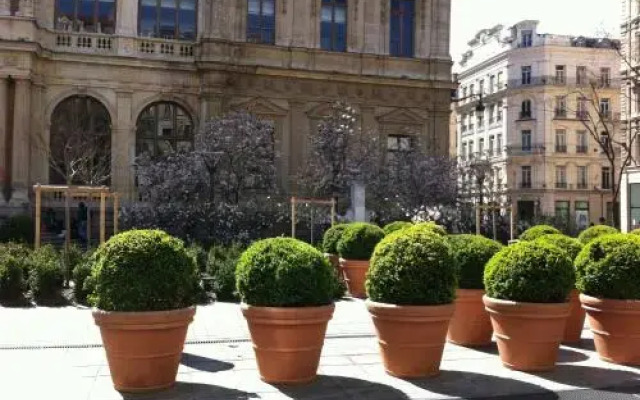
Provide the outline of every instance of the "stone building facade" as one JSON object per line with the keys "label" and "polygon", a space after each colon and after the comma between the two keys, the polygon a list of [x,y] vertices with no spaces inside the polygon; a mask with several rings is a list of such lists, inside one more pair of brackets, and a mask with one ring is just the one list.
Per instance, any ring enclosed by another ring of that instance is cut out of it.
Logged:
{"label": "stone building facade", "polygon": [[55,181],[45,155],[62,129],[56,116],[92,112],[85,123],[107,132],[111,150],[111,187],[118,192],[131,193],[135,183],[133,164],[141,150],[161,152],[188,144],[207,119],[228,111],[244,109],[273,121],[281,158],[282,186],[296,190],[292,178],[304,161],[309,136],[334,101],[346,100],[358,108],[362,126],[394,141],[394,135],[422,135],[428,152],[445,156],[448,152],[451,82],[451,60],[449,50],[450,0],[0,0],[0,178],[5,194],[0,201],[0,207],[29,203],[31,184]]}
{"label": "stone building facade", "polygon": [[[619,121],[620,104],[618,94],[620,89],[618,41],[538,33],[538,21],[522,21],[507,29],[501,25],[480,31],[469,44],[469,49],[463,56],[459,71],[459,97],[466,100],[458,101],[455,109],[457,129],[452,134],[457,145],[457,154],[463,165],[472,164],[479,159],[488,161],[491,166],[490,176],[486,181],[484,189],[489,198],[503,205],[503,211],[511,207],[519,220],[531,220],[535,215],[560,216],[568,219],[579,229],[612,217],[610,186],[612,182],[608,161],[583,122],[590,112],[594,115],[594,95],[584,100],[591,92],[591,83],[595,85],[600,104],[595,106],[605,109],[612,121]],[[481,94],[484,110],[477,110]]]}

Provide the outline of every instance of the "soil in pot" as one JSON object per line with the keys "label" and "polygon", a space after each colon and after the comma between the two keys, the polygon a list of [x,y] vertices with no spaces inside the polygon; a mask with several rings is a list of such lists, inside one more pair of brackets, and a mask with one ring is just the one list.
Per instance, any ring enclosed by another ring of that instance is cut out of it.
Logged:
{"label": "soil in pot", "polygon": [[271,307],[256,307],[243,304],[242,311],[247,321],[253,343],[261,379],[266,382],[274,384],[302,384],[310,382],[316,378],[317,370],[324,341],[328,321],[333,317],[334,305],[315,307],[285,308]]}
{"label": "soil in pot", "polygon": [[188,326],[192,321],[195,314],[195,306],[184,309],[152,312],[106,312],[98,310],[93,313],[95,323],[99,326],[114,386],[116,390],[124,392],[141,392],[154,391],[168,388],[174,385],[186,337]]}
{"label": "soil in pot", "polygon": [[483,301],[490,316],[499,351],[500,357],[504,365],[514,370],[527,371],[546,371],[554,368],[557,359],[559,346],[563,339],[566,322],[570,311],[570,303],[524,303],[494,299],[484,296]]}
{"label": "soil in pot", "polygon": [[486,346],[491,344],[492,332],[493,334],[490,317],[485,308],[482,298],[485,290],[458,289],[456,293],[455,309],[453,317],[450,322],[447,337],[449,342],[463,346]]}
{"label": "soil in pot", "polygon": [[441,361],[446,339],[448,325],[454,311],[454,304],[431,306],[400,306],[374,302],[367,300],[366,305],[371,315],[377,332],[380,349],[385,369],[390,375],[402,378],[415,378],[435,376],[439,374]]}
{"label": "soil in pot", "polygon": [[580,302],[578,290],[573,290],[570,294],[569,301],[571,305],[570,314],[567,320],[565,330],[563,342],[568,344],[580,342],[582,333],[584,327],[586,313]]}
{"label": "soil in pot", "polygon": [[593,333],[595,346],[600,358],[606,361],[619,364],[634,365],[640,365],[640,301],[631,300],[600,299],[580,294],[580,300],[588,316],[588,322]]}
{"label": "soil in pot", "polygon": [[341,259],[340,262],[348,290],[352,297],[363,299],[367,297],[365,287],[366,275],[370,265],[369,260],[355,260]]}

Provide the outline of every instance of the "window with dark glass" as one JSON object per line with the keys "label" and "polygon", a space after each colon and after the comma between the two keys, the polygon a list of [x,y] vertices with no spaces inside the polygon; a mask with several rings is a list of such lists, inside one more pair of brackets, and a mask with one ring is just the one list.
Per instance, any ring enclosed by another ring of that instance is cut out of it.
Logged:
{"label": "window with dark glass", "polygon": [[247,41],[255,43],[274,44],[275,42],[275,0],[248,0],[247,27]]}
{"label": "window with dark glass", "polygon": [[136,155],[146,153],[152,156],[158,156],[167,154],[174,151],[189,150],[193,142],[193,122],[190,116],[183,108],[176,104],[171,102],[159,102],[149,106],[142,112],[138,118],[136,128]]}
{"label": "window with dark glass", "polygon": [[115,34],[116,10],[116,4],[115,0],[55,0],[55,28],[59,30],[111,34]]}
{"label": "window with dark glass", "polygon": [[414,53],[414,25],[415,5],[414,0],[391,0],[390,25],[390,55],[400,57],[413,57]]}
{"label": "window with dark glass", "polygon": [[347,7],[346,0],[322,0],[321,23],[321,48],[325,50],[342,52],[346,51]]}
{"label": "window with dark glass", "polygon": [[140,0],[139,7],[139,35],[145,37],[155,37],[167,39],[190,40],[195,40],[196,36],[197,0]]}

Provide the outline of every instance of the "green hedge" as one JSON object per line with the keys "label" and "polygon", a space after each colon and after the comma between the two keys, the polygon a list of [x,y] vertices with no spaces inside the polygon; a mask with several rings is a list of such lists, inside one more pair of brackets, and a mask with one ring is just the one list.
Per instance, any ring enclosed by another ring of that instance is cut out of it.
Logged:
{"label": "green hedge", "polygon": [[483,277],[486,264],[503,247],[500,243],[482,236],[481,235],[452,235],[448,237],[453,253],[457,270],[460,289],[484,289]]}
{"label": "green hedge", "polygon": [[402,305],[435,305],[452,303],[455,297],[456,277],[455,261],[450,247],[445,238],[427,231],[408,229],[388,236],[378,244],[371,260],[371,266],[367,274],[366,286],[367,294],[371,300],[378,302]]}
{"label": "green hedge", "polygon": [[114,236],[97,250],[90,280],[94,289],[88,299],[93,306],[106,311],[156,311],[178,309],[194,305],[200,290],[197,267],[194,257],[189,254],[182,241],[158,230],[131,230]]}
{"label": "green hedge", "polygon": [[579,254],[583,247],[582,243],[578,240],[562,234],[544,235],[536,240],[554,245],[566,251],[569,257],[572,261],[576,259],[577,255]]}
{"label": "green hedge", "polygon": [[492,298],[522,302],[539,303],[560,303],[565,302],[575,283],[575,273],[571,260],[565,251],[553,245],[539,241],[523,241],[504,248],[493,257],[486,266],[484,280],[487,295]]}
{"label": "green hedge", "polygon": [[28,280],[29,288],[33,297],[39,300],[45,300],[56,299],[60,294],[63,287],[64,280],[63,265],[60,255],[54,247],[50,245],[46,245],[34,250],[29,257],[30,270]]}
{"label": "green hedge", "polygon": [[410,222],[404,221],[396,221],[383,226],[383,230],[387,236],[388,235],[397,231],[412,227],[414,224]]}
{"label": "green hedge", "polygon": [[20,259],[13,254],[2,252],[0,255],[0,299],[5,300],[18,300],[22,295],[24,288],[23,270]]}
{"label": "green hedge", "polygon": [[31,244],[33,243],[35,232],[35,225],[33,219],[30,215],[20,214],[9,217],[5,222],[0,222],[0,242],[17,242]]}
{"label": "green hedge", "polygon": [[209,252],[207,268],[207,272],[212,279],[212,289],[216,296],[216,300],[221,301],[237,301],[238,297],[236,291],[236,284],[235,275],[236,265],[243,251],[242,245],[237,244],[227,246],[213,245]]}
{"label": "green hedge", "polygon": [[23,279],[26,281],[28,279],[30,266],[29,262],[29,258],[33,249],[22,243],[9,242],[0,244],[0,254],[11,255],[15,260],[13,261],[19,265],[22,270]]}
{"label": "green hedge", "polygon": [[587,295],[600,298],[631,300],[640,300],[640,236],[617,234],[599,237],[595,239],[585,246],[576,259],[576,286],[579,291]]}
{"label": "green hedge", "polygon": [[376,246],[385,236],[384,231],[376,225],[365,223],[352,223],[345,228],[339,241],[337,247],[340,256],[345,259],[360,260],[369,260]]}
{"label": "green hedge", "polygon": [[273,238],[259,241],[250,246],[241,256],[236,267],[236,277],[237,291],[242,301],[250,305],[266,307],[298,307],[328,305],[332,303],[335,289],[333,275],[333,268],[321,252],[310,245],[292,238]]}
{"label": "green hedge", "polygon": [[578,239],[584,246],[589,243],[595,239],[605,235],[614,234],[620,233],[617,229],[606,225],[597,225],[588,228],[579,234]]}
{"label": "green hedge", "polygon": [[538,225],[530,228],[526,230],[520,235],[519,239],[525,241],[530,241],[535,240],[546,235],[561,234],[559,230],[552,226],[546,225]]}
{"label": "green hedge", "polygon": [[325,253],[332,254],[338,254],[337,246],[342,236],[343,231],[345,230],[348,225],[346,224],[336,224],[328,229],[324,234],[323,239],[322,245],[322,249]]}
{"label": "green hedge", "polygon": [[88,304],[88,295],[93,292],[94,287],[89,279],[91,275],[93,266],[95,262],[94,256],[96,252],[93,250],[89,250],[84,253],[80,262],[78,262],[72,271],[72,279],[74,283],[73,291],[76,302],[80,304]]}

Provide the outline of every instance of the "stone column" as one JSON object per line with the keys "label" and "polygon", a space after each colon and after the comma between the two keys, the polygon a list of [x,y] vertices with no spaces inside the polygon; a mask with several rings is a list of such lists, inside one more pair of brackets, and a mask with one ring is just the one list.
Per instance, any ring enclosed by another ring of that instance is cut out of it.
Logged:
{"label": "stone column", "polygon": [[111,164],[112,176],[111,183],[112,189],[124,195],[125,198],[132,194],[134,189],[134,175],[133,164],[135,160],[135,138],[134,123],[132,113],[132,92],[128,91],[121,91],[117,93],[116,110],[116,119],[112,125],[112,141],[111,139],[112,155]]}
{"label": "stone column", "polygon": [[12,200],[17,201],[27,201],[29,190],[29,180],[31,129],[31,82],[27,79],[16,79],[15,84],[14,109],[12,159],[12,183],[14,191]]}
{"label": "stone column", "polygon": [[5,175],[7,171],[7,160],[9,160],[9,156],[7,146],[8,135],[6,129],[6,116],[8,108],[7,95],[7,82],[6,78],[0,78],[0,187],[4,185],[5,180],[9,178]]}
{"label": "stone column", "polygon": [[31,93],[31,115],[33,116],[30,128],[31,132],[30,159],[30,183],[39,183],[44,184],[48,182],[48,173],[49,169],[48,154],[50,139],[48,126],[50,122],[44,120],[45,116],[43,101],[43,94],[44,88],[41,83],[33,83]]}
{"label": "stone column", "polygon": [[123,36],[137,36],[138,16],[138,9],[139,5],[137,0],[123,0],[125,1],[118,0],[116,7],[117,16],[116,21],[116,33]]}
{"label": "stone column", "polygon": [[283,156],[285,153],[287,144],[284,141],[286,136],[289,136],[288,146],[288,150],[289,157],[288,161],[289,169],[289,175],[290,179],[296,176],[305,159],[307,150],[307,139],[310,123],[304,109],[304,102],[290,101],[290,112],[291,120],[288,135],[283,135]]}

